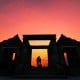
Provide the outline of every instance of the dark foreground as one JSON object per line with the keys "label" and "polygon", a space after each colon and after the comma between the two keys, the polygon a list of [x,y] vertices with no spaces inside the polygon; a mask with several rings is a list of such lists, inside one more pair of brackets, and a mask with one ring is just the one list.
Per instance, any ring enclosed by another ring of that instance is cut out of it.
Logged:
{"label": "dark foreground", "polygon": [[5,76],[0,76],[0,80],[80,80],[80,79],[79,75],[78,77],[73,77],[61,78],[50,78],[52,79],[44,78],[45,79],[41,78],[36,78],[38,79],[34,78],[29,79],[31,78],[18,78],[6,77],[7,76],[3,77]]}

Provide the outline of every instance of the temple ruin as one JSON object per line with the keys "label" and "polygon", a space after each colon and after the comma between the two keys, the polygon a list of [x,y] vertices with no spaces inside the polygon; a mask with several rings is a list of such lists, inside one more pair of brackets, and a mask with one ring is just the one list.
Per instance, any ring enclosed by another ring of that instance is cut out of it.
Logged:
{"label": "temple ruin", "polygon": [[[23,42],[21,42],[18,36],[19,35],[14,36],[14,37],[7,40],[5,40],[2,42],[0,42],[0,74],[6,74],[15,75],[20,74],[33,75],[33,74],[37,75],[48,76],[53,75],[51,76],[58,75],[80,75],[80,68],[79,70],[80,64],[80,42],[64,36],[65,35],[61,35],[60,39],[56,42],[56,36],[55,34],[51,34],[47,35],[41,34],[43,35],[23,35]],[[47,52],[48,58],[48,66],[46,67],[35,67],[31,66],[31,59],[32,53],[32,49],[47,49],[48,53]],[[43,42],[38,42],[41,41],[46,41],[47,45]],[[38,41],[34,44],[33,43],[34,41]]]}

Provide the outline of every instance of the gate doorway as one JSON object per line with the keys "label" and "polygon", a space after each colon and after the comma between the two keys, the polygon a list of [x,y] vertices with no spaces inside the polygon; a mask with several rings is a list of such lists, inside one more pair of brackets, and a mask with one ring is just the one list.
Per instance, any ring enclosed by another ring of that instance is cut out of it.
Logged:
{"label": "gate doorway", "polygon": [[42,68],[43,67],[48,67],[48,50],[46,49],[32,49],[31,64],[32,66],[37,67],[38,67],[38,58],[42,59],[40,60],[41,64],[40,62]]}
{"label": "gate doorway", "polygon": [[[54,70],[53,66],[54,67],[55,64],[55,67],[58,60],[57,59],[59,58],[57,58],[56,43],[56,35],[24,35],[23,38],[23,43],[24,47],[25,59],[24,57],[25,61],[26,67],[27,70],[31,70],[32,69],[31,66],[34,66],[32,62],[31,64],[32,60],[31,59],[34,54],[32,54],[36,51],[35,50],[40,54],[40,51],[43,51],[41,52],[42,54],[44,50],[45,52],[43,53],[47,55],[45,55],[47,61],[45,65],[43,63],[42,65],[44,68],[46,64],[47,68],[47,69],[52,70],[53,69]],[[37,57],[41,55],[36,56],[38,55],[36,55],[35,61]],[[42,60],[43,62],[43,58],[42,56]],[[35,63],[36,65],[36,62]]]}

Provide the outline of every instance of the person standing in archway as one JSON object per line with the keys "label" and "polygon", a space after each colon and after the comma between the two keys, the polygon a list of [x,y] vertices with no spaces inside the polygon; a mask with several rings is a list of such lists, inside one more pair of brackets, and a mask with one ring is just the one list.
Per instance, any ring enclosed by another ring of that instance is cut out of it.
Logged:
{"label": "person standing in archway", "polygon": [[37,67],[42,67],[41,62],[41,57],[39,55],[37,58]]}

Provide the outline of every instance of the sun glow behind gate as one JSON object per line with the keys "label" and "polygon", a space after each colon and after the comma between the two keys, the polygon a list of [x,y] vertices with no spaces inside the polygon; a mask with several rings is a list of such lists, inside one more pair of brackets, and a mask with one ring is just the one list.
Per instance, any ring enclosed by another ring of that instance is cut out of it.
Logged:
{"label": "sun glow behind gate", "polygon": [[50,40],[29,40],[29,44],[32,46],[49,46],[50,42]]}
{"label": "sun glow behind gate", "polygon": [[48,49],[32,49],[31,64],[32,66],[37,67],[37,61],[36,61],[38,56],[42,57],[41,58],[41,63],[42,67],[47,67],[48,65]]}
{"label": "sun glow behind gate", "polygon": [[[31,55],[32,53],[31,58],[31,66],[37,67],[37,58],[39,55],[41,59],[41,63],[42,67],[48,67],[48,49],[46,48],[42,49],[44,48],[40,48],[38,49],[34,48],[33,50],[32,48]],[[50,45],[50,41],[52,40],[30,40],[28,41],[30,46],[44,46],[48,47]]]}

